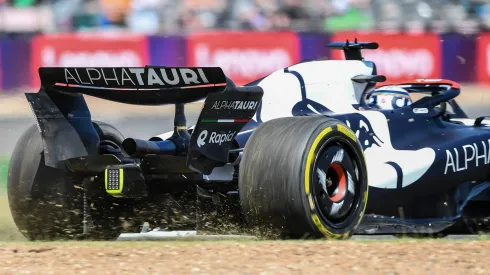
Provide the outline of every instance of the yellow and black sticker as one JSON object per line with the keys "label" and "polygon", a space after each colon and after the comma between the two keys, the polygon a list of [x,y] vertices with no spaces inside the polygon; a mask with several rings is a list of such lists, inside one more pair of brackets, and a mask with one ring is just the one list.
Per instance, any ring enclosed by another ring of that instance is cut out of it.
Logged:
{"label": "yellow and black sticker", "polygon": [[337,130],[353,140],[355,143],[357,140],[357,138],[353,131],[350,129],[341,124],[337,124]]}
{"label": "yellow and black sticker", "polygon": [[105,188],[107,193],[113,195],[117,195],[122,193],[124,182],[124,169],[106,169],[105,172]]}
{"label": "yellow and black sticker", "polygon": [[310,210],[312,210],[312,212],[315,208],[315,204],[312,197],[312,194],[311,193],[307,195],[308,197],[309,204],[310,206]]}

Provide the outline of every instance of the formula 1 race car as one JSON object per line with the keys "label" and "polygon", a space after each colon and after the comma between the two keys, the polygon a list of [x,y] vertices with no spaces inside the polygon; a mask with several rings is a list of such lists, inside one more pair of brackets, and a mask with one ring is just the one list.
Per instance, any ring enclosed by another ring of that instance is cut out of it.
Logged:
{"label": "formula 1 race car", "polygon": [[[454,100],[460,94],[460,85],[449,80],[429,79],[397,84],[385,85],[386,77],[377,74],[376,64],[362,58],[361,49],[377,50],[378,43],[356,41],[329,43],[331,50],[344,50],[345,60],[323,60],[302,62],[280,70],[244,86],[237,86],[217,67],[67,68],[39,68],[41,87],[38,93],[26,93],[37,122],[21,136],[12,155],[8,180],[8,196],[13,217],[20,231],[29,239],[114,239],[122,232],[138,232],[143,221],[164,229],[231,230],[229,224],[284,238],[324,238],[347,239],[353,234],[379,234],[461,232],[484,229],[490,213],[490,131],[484,117],[470,119]],[[150,105],[175,104],[174,130],[147,140],[124,138],[118,130],[103,122],[93,121],[82,94],[129,104]],[[190,127],[186,125],[184,104],[206,99],[196,124]],[[413,102],[411,96],[416,94],[422,98]]]}

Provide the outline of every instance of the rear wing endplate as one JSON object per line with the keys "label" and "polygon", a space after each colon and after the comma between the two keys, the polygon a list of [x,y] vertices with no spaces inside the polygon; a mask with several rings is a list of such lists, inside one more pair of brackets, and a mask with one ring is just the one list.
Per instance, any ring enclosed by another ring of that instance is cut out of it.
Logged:
{"label": "rear wing endplate", "polygon": [[87,68],[75,67],[64,68],[54,67],[40,67],[39,72],[41,83],[40,91],[36,93],[26,93],[26,97],[35,116],[37,125],[43,139],[45,163],[49,167],[62,168],[64,160],[80,157],[92,156],[98,154],[100,140],[91,118],[91,113],[82,94],[93,96],[107,100],[130,104],[147,105],[183,104],[202,100],[210,94],[224,92],[227,88],[228,79],[220,67],[148,67]]}
{"label": "rear wing endplate", "polygon": [[221,167],[230,162],[230,150],[234,147],[235,138],[244,126],[252,120],[261,102],[263,94],[263,89],[259,86],[247,86],[245,87],[235,87],[229,92],[210,94],[206,99],[196,125],[191,136],[187,160],[187,166],[193,170],[208,175],[217,167]]}

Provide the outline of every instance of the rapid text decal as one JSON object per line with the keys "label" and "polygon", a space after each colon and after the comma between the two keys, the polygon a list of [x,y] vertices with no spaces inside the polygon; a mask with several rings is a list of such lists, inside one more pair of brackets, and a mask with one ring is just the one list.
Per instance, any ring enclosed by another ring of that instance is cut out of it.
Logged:
{"label": "rapid text decal", "polygon": [[[228,142],[232,141],[236,133],[236,131],[225,133],[221,133],[213,132],[209,135],[207,130],[203,130],[199,135],[197,141],[198,148],[199,147],[201,147],[207,144],[207,143],[212,144],[216,144],[220,145],[224,142]],[[209,139],[206,138],[209,136]]]}

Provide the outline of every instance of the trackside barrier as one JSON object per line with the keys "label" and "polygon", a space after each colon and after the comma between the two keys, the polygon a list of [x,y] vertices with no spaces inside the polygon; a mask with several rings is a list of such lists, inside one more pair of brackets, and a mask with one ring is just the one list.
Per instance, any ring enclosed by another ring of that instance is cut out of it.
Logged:
{"label": "trackside barrier", "polygon": [[300,58],[303,62],[303,60],[314,60],[319,59],[321,60],[330,58],[330,50],[324,46],[331,42],[330,35],[325,34],[311,33],[299,33],[300,49]]}
{"label": "trackside barrier", "polygon": [[226,75],[233,79],[235,83],[242,85],[264,76],[276,70],[298,62],[300,59],[300,46],[298,34],[291,32],[206,32],[190,34],[187,38],[187,62],[188,66],[218,66],[222,68]]}
{"label": "trackside barrier", "polygon": [[110,66],[119,67],[137,67],[147,65],[149,61],[148,46],[148,40],[146,36],[139,35],[119,34],[107,35],[109,34],[63,34],[38,36],[33,39],[31,47],[32,55],[30,66],[32,76],[31,83],[34,87],[39,87],[40,83],[39,81],[38,68],[42,66],[79,67],[106,67]]}
{"label": "trackside barrier", "polygon": [[490,34],[481,34],[478,38],[476,42],[476,55],[477,63],[476,61],[477,75],[477,80],[479,83],[490,84]]}
{"label": "trackside barrier", "polygon": [[4,90],[9,90],[29,86],[31,78],[29,69],[31,60],[31,52],[30,47],[31,43],[31,39],[5,39],[0,41],[0,87]]}
{"label": "trackside barrier", "polygon": [[365,57],[376,62],[379,74],[385,74],[390,81],[404,81],[416,78],[446,78],[461,82],[490,84],[490,34],[484,33],[469,36],[461,34],[436,34],[432,33],[414,34],[363,32],[342,32],[330,34],[318,33],[268,32],[214,31],[171,36],[150,36],[123,34],[64,34],[42,35],[29,38],[7,39],[0,39],[0,90],[10,90],[26,86],[39,87],[37,68],[41,66],[96,66],[94,67],[159,65],[176,66],[219,66],[240,85],[264,76],[275,70],[304,60],[336,58],[343,58],[341,51],[330,52],[323,46],[331,41],[353,40],[356,36],[359,40],[379,42],[380,46],[378,50],[364,52]]}
{"label": "trackside barrier", "polygon": [[477,71],[476,46],[478,36],[473,35],[453,34],[444,34],[440,36],[441,40],[442,56],[441,64],[440,65],[442,69],[442,78],[449,79],[465,83],[473,83],[477,81]]}
{"label": "trackside barrier", "polygon": [[187,51],[186,36],[151,36],[148,38],[149,58],[149,65],[156,65],[174,67],[186,66],[187,62]]}

